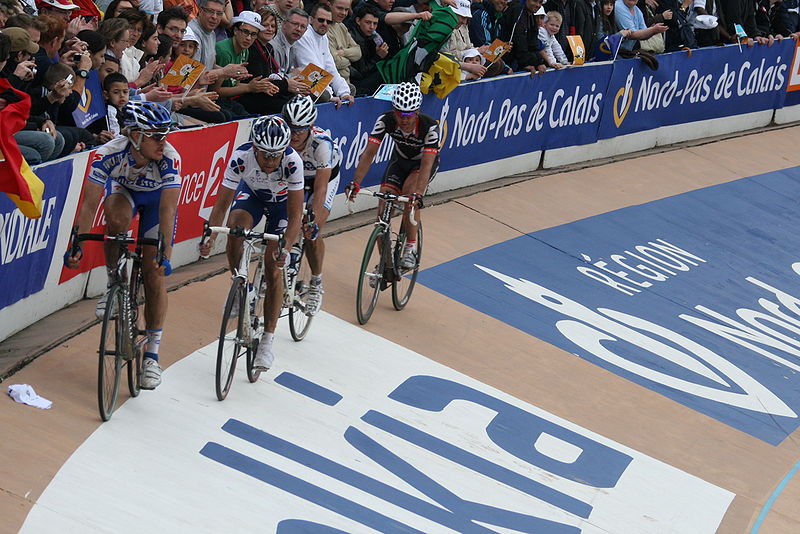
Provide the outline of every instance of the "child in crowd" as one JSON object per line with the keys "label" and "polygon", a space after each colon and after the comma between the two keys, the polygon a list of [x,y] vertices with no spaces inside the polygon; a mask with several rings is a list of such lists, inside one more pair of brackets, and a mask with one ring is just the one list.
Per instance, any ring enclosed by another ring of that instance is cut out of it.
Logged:
{"label": "child in crowd", "polygon": [[602,42],[604,38],[618,31],[616,25],[614,12],[615,4],[615,0],[601,0],[600,15],[597,20],[597,30],[596,34],[597,38],[597,42]]}
{"label": "child in crowd", "polygon": [[562,15],[556,11],[551,11],[546,13],[544,21],[544,25],[539,28],[539,38],[544,45],[542,54],[548,67],[559,69],[570,63],[556,37],[561,27],[562,21]]}
{"label": "child in crowd", "polygon": [[[463,55],[463,60],[465,63],[483,65],[486,61],[476,48],[472,48],[465,51]],[[482,76],[463,70],[461,76],[463,80],[473,80],[478,79]]]}
{"label": "child in crowd", "polygon": [[119,73],[121,68],[120,63],[118,59],[112,55],[107,54],[105,57],[105,60],[98,70],[98,75],[99,81],[102,86],[107,75],[114,73]]}
{"label": "child in crowd", "polygon": [[118,72],[114,72],[106,75],[103,84],[103,92],[107,107],[107,118],[108,131],[112,133],[115,137],[120,134],[120,128],[118,118],[118,114],[123,107],[128,103],[130,95],[128,81],[125,76]]}

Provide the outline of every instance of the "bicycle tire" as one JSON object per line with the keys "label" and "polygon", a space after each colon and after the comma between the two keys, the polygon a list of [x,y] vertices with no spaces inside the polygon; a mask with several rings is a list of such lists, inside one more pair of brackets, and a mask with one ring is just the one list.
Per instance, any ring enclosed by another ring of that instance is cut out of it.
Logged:
{"label": "bicycle tire", "polygon": [[134,352],[133,357],[126,362],[127,372],[127,379],[130,396],[134,398],[138,396],[141,390],[140,384],[143,362],[143,340],[140,338],[145,335],[145,329],[143,308],[144,304],[143,293],[143,281],[141,277],[140,265],[134,264],[132,269],[129,296],[130,294],[131,325],[132,345]]}
{"label": "bicycle tire", "polygon": [[298,261],[298,271],[295,276],[293,303],[289,310],[289,321],[290,333],[294,341],[298,342],[303,340],[309,331],[314,316],[306,315],[307,305],[307,297],[310,283],[311,273],[311,269],[305,254],[304,246]]}
{"label": "bicycle tire", "polygon": [[[235,278],[233,282],[227,298],[223,313],[218,344],[215,377],[215,389],[218,400],[223,401],[229,392],[233,379],[237,361],[241,353],[243,347],[240,341],[243,337],[244,331],[244,307],[246,303],[246,291],[244,282],[239,278]],[[238,316],[231,317],[234,304],[239,304]],[[238,303],[235,301],[238,293]]]}
{"label": "bicycle tire", "polygon": [[122,365],[123,335],[123,327],[120,313],[123,303],[121,286],[115,284],[109,288],[106,308],[103,318],[101,330],[101,337],[98,352],[99,359],[97,388],[99,413],[103,421],[108,421],[111,417],[115,408],[120,385],[120,373]]}
{"label": "bicycle tire", "polygon": [[252,282],[256,292],[255,297],[254,310],[251,310],[251,333],[250,337],[251,341],[246,350],[246,369],[249,382],[254,383],[258,380],[262,372],[253,368],[255,357],[259,343],[263,335],[264,328],[263,311],[263,305],[266,288],[263,272],[264,273],[263,261],[259,260]]}
{"label": "bicycle tire", "polygon": [[[422,223],[418,222],[417,249],[417,261],[415,267],[408,271],[399,272],[392,283],[392,301],[394,308],[398,311],[403,310],[408,303],[414,288],[418,274],[422,256],[423,236]],[[395,268],[399,270],[400,260],[401,260],[406,239],[405,232],[401,230],[396,243],[394,252]]]}
{"label": "bicycle tire", "polygon": [[376,226],[369,237],[361,264],[358,281],[356,304],[356,313],[359,324],[363,325],[367,323],[375,309],[380,291],[382,287],[386,261],[380,243],[384,238],[385,229],[381,226]]}

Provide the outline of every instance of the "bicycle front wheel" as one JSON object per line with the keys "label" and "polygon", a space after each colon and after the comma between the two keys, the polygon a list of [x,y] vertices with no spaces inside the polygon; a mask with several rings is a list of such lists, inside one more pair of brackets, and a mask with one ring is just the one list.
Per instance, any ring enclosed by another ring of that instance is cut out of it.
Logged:
{"label": "bicycle front wheel", "polygon": [[123,299],[122,291],[119,285],[113,285],[108,291],[108,296],[102,324],[100,344],[98,352],[99,358],[97,391],[99,412],[102,420],[107,422],[111,417],[116,405],[120,382],[120,373],[123,360],[124,342],[122,338],[124,331],[120,313],[122,309]]}
{"label": "bicycle front wheel", "polygon": [[243,350],[244,328],[244,307],[246,303],[246,290],[244,282],[239,278],[234,278],[224,309],[219,338],[216,364],[215,385],[217,398],[221,401],[225,399],[231,386],[237,361]]}
{"label": "bicycle front wheel", "polygon": [[374,311],[383,282],[383,278],[386,262],[382,252],[385,233],[383,226],[376,226],[373,230],[367,243],[360,269],[357,290],[356,310],[358,322],[362,325],[366,324]]}
{"label": "bicycle front wheel", "polygon": [[395,267],[399,272],[392,284],[392,300],[394,308],[399,311],[403,309],[408,303],[414,288],[416,281],[422,256],[423,235],[422,224],[423,223],[419,222],[416,249],[416,264],[412,269],[406,270],[400,270],[400,261],[402,257],[406,240],[406,234],[402,229],[397,241],[394,253],[395,263]]}
{"label": "bicycle front wheel", "polygon": [[130,293],[131,323],[131,333],[133,340],[133,357],[127,361],[126,365],[127,369],[127,379],[129,392],[131,397],[137,397],[140,391],[140,383],[143,361],[144,342],[146,334],[144,316],[144,292],[139,265],[134,265],[131,275]]}
{"label": "bicycle front wheel", "polygon": [[304,247],[298,260],[298,271],[295,276],[293,303],[289,310],[289,322],[290,332],[293,339],[298,342],[304,339],[310,328],[313,316],[305,314],[308,309],[307,304],[308,294],[311,275],[311,269],[305,254]]}

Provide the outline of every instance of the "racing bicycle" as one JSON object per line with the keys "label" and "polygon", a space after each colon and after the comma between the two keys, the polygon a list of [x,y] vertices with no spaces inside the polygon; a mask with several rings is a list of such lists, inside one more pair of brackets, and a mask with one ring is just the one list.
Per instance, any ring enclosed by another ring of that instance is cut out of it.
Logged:
{"label": "racing bicycle", "polygon": [[[356,311],[358,322],[362,325],[367,323],[375,309],[380,292],[391,286],[393,307],[400,312],[408,303],[415,285],[421,260],[423,239],[422,224],[414,220],[414,210],[419,199],[415,196],[402,196],[386,192],[378,192],[367,190],[360,190],[358,194],[365,194],[377,197],[383,201],[379,209],[379,217],[368,240],[359,272],[356,303]],[[410,205],[409,217],[411,224],[418,225],[416,260],[415,267],[408,269],[401,269],[400,264],[406,240],[406,233],[402,226],[397,234],[393,231],[391,221],[396,209],[402,214],[402,206],[396,205],[406,203]]]}
{"label": "racing bicycle", "polygon": [[[232,276],[232,284],[224,306],[217,351],[215,378],[216,397],[221,401],[226,398],[230,390],[239,356],[245,355],[247,379],[252,383],[257,381],[262,371],[253,368],[257,348],[264,332],[263,303],[267,289],[264,273],[263,255],[268,241],[278,241],[280,249],[284,247],[282,235],[259,232],[238,227],[234,228],[211,226],[205,224],[204,238],[216,232],[243,239],[243,250],[239,265]],[[288,309],[290,333],[295,341],[301,341],[309,330],[312,317],[306,315],[306,302],[310,272],[305,265],[302,231],[299,244],[292,247],[290,267],[282,268],[283,298],[283,308]]]}
{"label": "racing bicycle", "polygon": [[112,243],[117,247],[119,256],[110,281],[105,312],[102,319],[101,335],[98,353],[99,358],[97,392],[99,410],[102,421],[109,421],[115,409],[121,380],[122,367],[126,367],[128,388],[132,398],[139,395],[143,360],[143,347],[147,340],[143,314],[144,290],[142,268],[142,246],[151,245],[157,248],[156,260],[159,266],[164,262],[164,237],[159,231],[158,239],[142,237],[140,222],[138,240],[124,233],[116,235],[94,234],[78,234],[75,226],[72,232],[70,254],[74,257],[80,249],[80,243],[86,241],[96,241]]}

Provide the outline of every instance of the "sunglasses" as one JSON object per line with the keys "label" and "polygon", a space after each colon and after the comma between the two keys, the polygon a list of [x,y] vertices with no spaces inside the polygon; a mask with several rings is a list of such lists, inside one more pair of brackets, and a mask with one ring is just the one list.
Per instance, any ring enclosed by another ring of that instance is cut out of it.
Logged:
{"label": "sunglasses", "polygon": [[316,20],[318,23],[323,24],[327,24],[329,25],[333,23],[332,19],[328,19],[317,17]]}
{"label": "sunglasses", "polygon": [[290,129],[292,134],[297,133],[302,133],[307,132],[309,131],[311,127],[310,126],[300,127],[290,126]]}
{"label": "sunglasses", "polygon": [[261,155],[266,158],[278,158],[282,156],[283,156],[284,152],[283,151],[277,152],[271,152],[265,151],[258,149],[256,153]]}
{"label": "sunglasses", "polygon": [[416,111],[404,112],[396,110],[395,109],[395,113],[400,117],[412,117],[416,116],[418,112]]}
{"label": "sunglasses", "polygon": [[165,131],[142,131],[142,135],[148,138],[152,138],[156,141],[162,141],[166,139],[169,133],[169,130]]}

